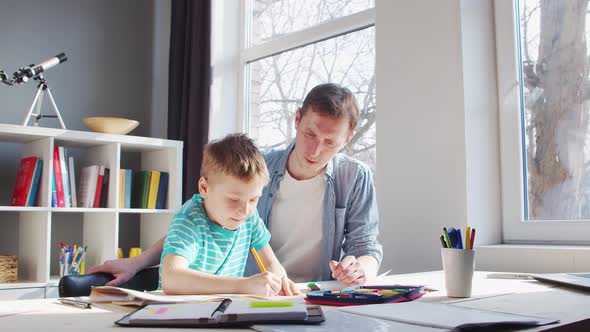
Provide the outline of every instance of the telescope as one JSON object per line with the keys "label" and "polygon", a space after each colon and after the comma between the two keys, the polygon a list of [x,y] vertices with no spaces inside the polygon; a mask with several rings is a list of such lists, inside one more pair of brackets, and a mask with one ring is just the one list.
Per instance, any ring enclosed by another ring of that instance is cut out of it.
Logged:
{"label": "telescope", "polygon": [[[18,85],[25,83],[32,79],[38,82],[37,91],[32,104],[22,124],[24,126],[26,126],[31,116],[35,116],[35,121],[34,126],[38,126],[39,120],[46,117],[58,119],[62,128],[66,130],[65,126],[53,97],[46,80],[43,75],[43,72],[67,60],[65,53],[63,52],[36,65],[32,64],[26,67],[20,67],[10,79],[3,70],[0,70],[0,80],[4,83],[11,86]],[[44,93],[47,93],[56,115],[45,115],[41,114],[42,108],[42,102]],[[33,112],[36,106],[36,111],[34,114]]]}
{"label": "telescope", "polygon": [[3,70],[0,70],[0,78],[3,83],[10,85],[25,83],[31,78],[34,78],[43,72],[67,60],[67,56],[63,52],[37,65],[32,64],[26,67],[21,67],[14,73],[12,78],[8,78]]}

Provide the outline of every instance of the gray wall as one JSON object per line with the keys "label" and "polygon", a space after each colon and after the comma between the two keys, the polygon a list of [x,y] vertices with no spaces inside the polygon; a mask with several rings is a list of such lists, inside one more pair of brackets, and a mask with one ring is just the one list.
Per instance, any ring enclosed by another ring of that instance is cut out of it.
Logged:
{"label": "gray wall", "polygon": [[[142,0],[3,0],[0,4],[0,67],[10,75],[20,66],[39,63],[63,51],[69,57],[66,62],[50,69],[45,74],[66,127],[73,130],[87,130],[81,119],[88,116],[115,116],[138,120],[141,124],[130,134],[142,136],[165,137],[167,105],[168,46],[170,13],[170,1]],[[0,85],[0,122],[10,124],[20,124],[32,102],[36,89],[34,81],[20,86]],[[0,143],[0,205],[8,205],[14,182],[20,150],[18,145]],[[81,241],[81,214],[53,214],[52,251],[56,251],[58,241]],[[18,213],[1,213],[0,218],[0,253],[16,252],[17,248],[18,228]],[[137,233],[133,230],[138,224],[136,220],[122,222],[122,243],[138,244]],[[39,125],[45,127],[60,127],[56,119],[43,119]],[[44,114],[52,113],[47,98],[44,102]],[[52,273],[56,271],[52,263]]]}

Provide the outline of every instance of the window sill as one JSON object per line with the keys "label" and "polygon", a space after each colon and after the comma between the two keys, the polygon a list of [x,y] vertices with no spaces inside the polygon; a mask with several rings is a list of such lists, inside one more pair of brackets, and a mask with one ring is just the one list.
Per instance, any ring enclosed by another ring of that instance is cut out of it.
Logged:
{"label": "window sill", "polygon": [[497,245],[485,245],[476,247],[477,252],[476,263],[478,270],[491,271],[504,271],[530,273],[576,272],[586,272],[590,271],[590,246],[554,245],[528,245],[506,244],[501,244]]}

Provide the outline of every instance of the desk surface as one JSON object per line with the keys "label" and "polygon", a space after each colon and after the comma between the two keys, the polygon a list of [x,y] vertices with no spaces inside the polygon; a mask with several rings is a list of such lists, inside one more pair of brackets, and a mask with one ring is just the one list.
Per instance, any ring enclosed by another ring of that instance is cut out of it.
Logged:
{"label": "desk surface", "polygon": [[[447,297],[444,290],[444,279],[442,271],[429,272],[388,276],[384,278],[388,283],[411,284],[423,284],[438,290],[424,296],[420,301],[447,303],[472,308],[485,309],[534,316],[560,319],[561,323],[529,329],[522,329],[518,331],[590,331],[590,298],[589,293],[540,283],[532,280],[489,279],[486,272],[476,272],[473,282],[473,297],[466,299],[455,299]],[[106,331],[117,327],[112,323],[134,308],[109,305],[95,305],[91,310],[61,304],[54,298],[44,300],[32,300],[0,301],[0,325],[3,331],[30,331],[34,330],[53,331]],[[399,330],[400,324],[388,321],[389,330]],[[131,332],[148,331],[155,331],[148,328],[133,328]],[[324,307],[328,320],[334,307]],[[325,330],[326,325],[313,328],[309,330]],[[186,329],[165,329],[169,331],[186,331]],[[443,331],[429,328],[423,331]],[[418,331],[416,328],[409,328],[404,330]],[[218,328],[210,331],[224,331]]]}

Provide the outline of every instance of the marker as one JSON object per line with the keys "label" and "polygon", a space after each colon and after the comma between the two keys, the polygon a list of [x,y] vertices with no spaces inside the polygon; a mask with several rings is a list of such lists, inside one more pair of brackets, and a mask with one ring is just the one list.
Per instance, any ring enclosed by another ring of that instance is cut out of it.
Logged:
{"label": "marker", "polygon": [[250,307],[253,308],[265,308],[284,307],[291,307],[293,306],[293,302],[279,301],[267,301],[263,302],[250,302]]}
{"label": "marker", "polygon": [[442,246],[442,248],[447,248],[445,240],[443,234],[442,236],[441,234],[440,239]]}
{"label": "marker", "polygon": [[457,241],[457,249],[463,249],[462,239],[461,235],[461,231],[460,229],[456,229]]}
{"label": "marker", "polygon": [[253,247],[252,246],[251,251],[256,261],[261,272],[263,273],[267,272],[267,271],[262,262],[255,248]]}
{"label": "marker", "polygon": [[448,232],[446,228],[447,227],[443,227],[443,234],[445,238],[446,244],[446,248],[451,248],[451,242],[449,238]]}

